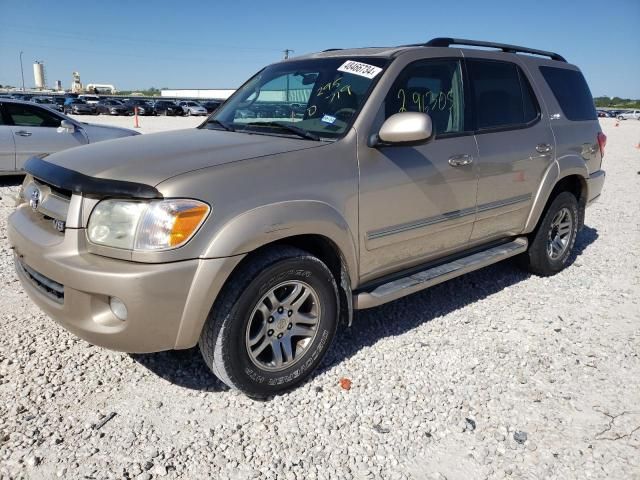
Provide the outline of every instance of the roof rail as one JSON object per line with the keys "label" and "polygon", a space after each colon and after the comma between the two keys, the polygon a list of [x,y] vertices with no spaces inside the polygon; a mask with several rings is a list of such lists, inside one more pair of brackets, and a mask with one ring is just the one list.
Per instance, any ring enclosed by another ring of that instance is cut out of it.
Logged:
{"label": "roof rail", "polygon": [[504,52],[513,53],[525,53],[543,56],[562,62],[566,62],[565,58],[557,53],[506,44],[491,42],[471,40],[455,38],[437,37],[422,45],[432,47],[448,47],[452,45],[462,45],[495,48],[500,49]]}

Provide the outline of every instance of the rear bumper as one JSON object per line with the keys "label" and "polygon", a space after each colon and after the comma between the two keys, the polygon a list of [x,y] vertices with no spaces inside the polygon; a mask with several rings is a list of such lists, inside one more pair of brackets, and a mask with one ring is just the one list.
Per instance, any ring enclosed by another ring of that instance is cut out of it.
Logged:
{"label": "rear bumper", "polygon": [[587,206],[591,205],[594,202],[600,197],[603,187],[605,180],[606,174],[604,170],[599,170],[589,175],[587,182]]}
{"label": "rear bumper", "polygon": [[[33,222],[27,206],[23,204],[9,217],[8,234],[9,242],[14,250],[17,275],[29,297],[48,315],[66,329],[92,344],[119,351],[143,353],[192,347],[197,343],[200,333],[214,300],[230,273],[242,257],[211,259],[196,259],[160,264],[138,263],[108,258],[88,253],[83,229],[69,229],[63,234],[47,233],[45,225]],[[125,320],[118,319],[111,310],[110,297],[117,297],[125,304],[128,314]]]}

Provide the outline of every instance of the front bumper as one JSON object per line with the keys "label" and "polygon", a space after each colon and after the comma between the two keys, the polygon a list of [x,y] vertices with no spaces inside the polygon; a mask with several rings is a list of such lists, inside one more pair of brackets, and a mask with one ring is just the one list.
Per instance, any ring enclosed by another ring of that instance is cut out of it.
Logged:
{"label": "front bumper", "polygon": [[600,197],[603,187],[605,180],[606,174],[604,170],[599,170],[589,175],[587,182],[587,190],[588,194],[587,201],[587,206],[591,205],[594,202]]}
{"label": "front bumper", "polygon": [[[29,297],[46,313],[63,327],[92,344],[120,351],[143,353],[192,347],[196,344],[212,304],[226,279],[241,258],[196,259],[160,264],[137,263],[98,256],[87,252],[85,229],[68,229],[62,234],[50,230],[48,221],[39,221],[28,205],[22,204],[9,216],[8,239],[14,251],[17,275]],[[111,297],[117,297],[127,306],[127,320],[120,320],[112,313],[109,303]]]}

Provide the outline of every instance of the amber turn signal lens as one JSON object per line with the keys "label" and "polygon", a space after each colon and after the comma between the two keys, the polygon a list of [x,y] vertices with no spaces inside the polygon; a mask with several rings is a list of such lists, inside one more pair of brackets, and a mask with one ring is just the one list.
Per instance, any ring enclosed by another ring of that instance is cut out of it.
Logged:
{"label": "amber turn signal lens", "polygon": [[204,205],[200,205],[180,211],[175,217],[174,223],[170,235],[169,243],[172,248],[179,245],[186,241],[194,232],[198,227],[208,212],[209,208]]}

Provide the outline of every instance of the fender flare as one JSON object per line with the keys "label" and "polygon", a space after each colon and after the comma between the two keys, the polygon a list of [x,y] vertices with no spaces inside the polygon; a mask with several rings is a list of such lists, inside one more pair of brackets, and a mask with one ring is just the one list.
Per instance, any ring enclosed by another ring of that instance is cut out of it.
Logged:
{"label": "fender flare", "polygon": [[193,289],[182,317],[179,331],[174,348],[178,349],[189,348],[195,345],[215,299],[230,276],[247,254],[270,243],[298,235],[315,235],[324,236],[336,245],[341,261],[340,278],[335,279],[345,294],[340,298],[347,310],[342,320],[350,326],[352,318],[351,287],[349,283],[358,278],[357,254],[353,237],[345,219],[337,210],[324,202],[303,200],[282,202],[265,205],[243,213],[229,220],[216,231],[203,256],[203,262],[199,268],[194,283],[199,288]]}
{"label": "fender flare", "polygon": [[243,213],[231,219],[216,231],[204,254],[204,258],[220,258],[246,254],[273,242],[300,235],[317,235],[325,237],[336,245],[338,252],[345,264],[348,275],[353,280],[358,278],[358,266],[355,239],[347,222],[341,213],[325,202],[310,200],[294,200],[264,205]]}
{"label": "fender flare", "polygon": [[533,203],[523,231],[525,234],[530,233],[535,229],[553,190],[557,183],[564,178],[572,175],[576,175],[582,178],[585,182],[589,177],[588,169],[583,159],[577,155],[568,155],[559,158],[549,165],[543,176],[538,189],[534,197]]}

